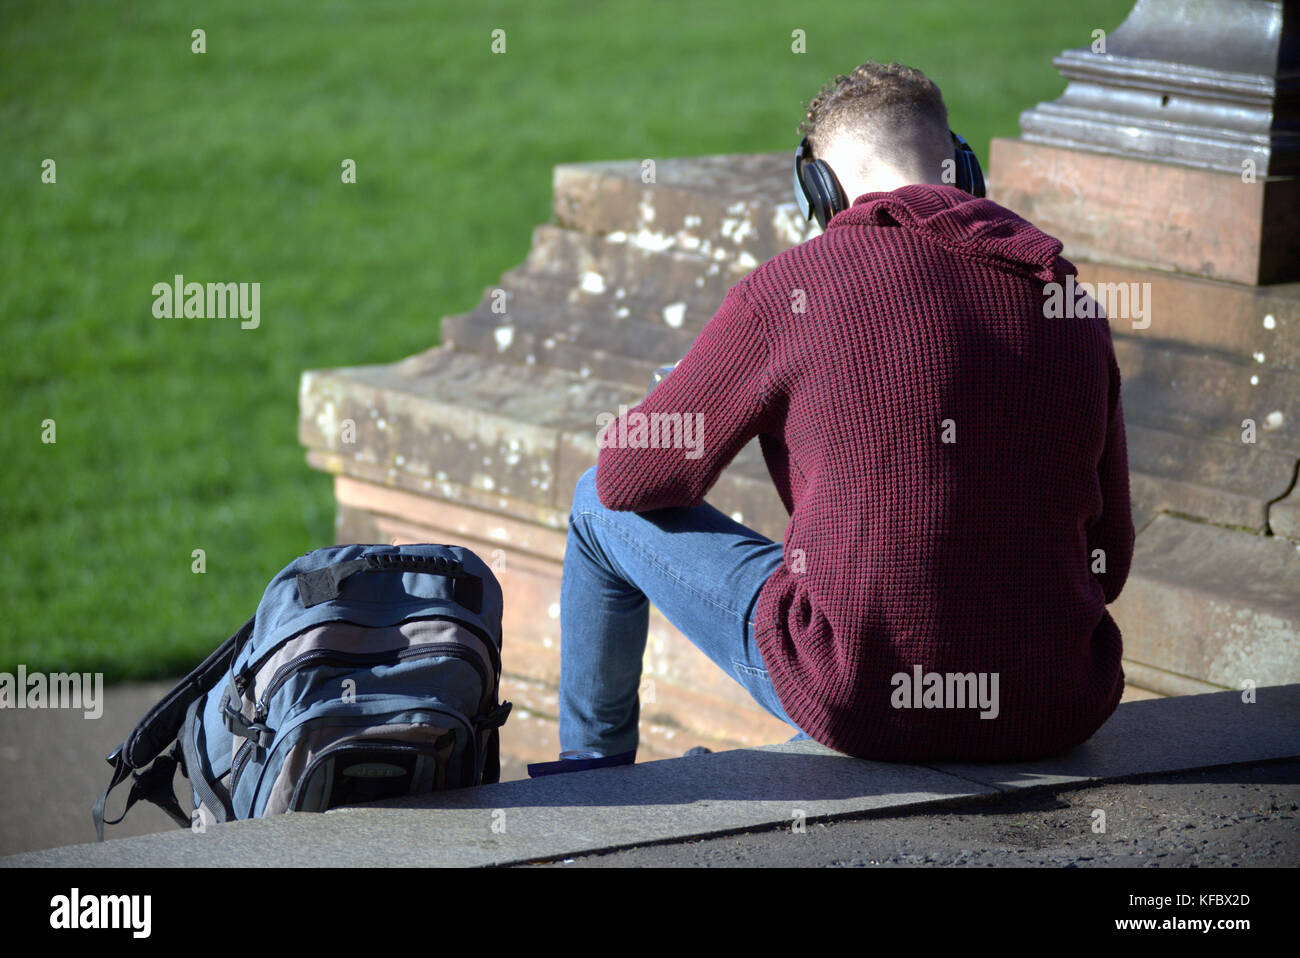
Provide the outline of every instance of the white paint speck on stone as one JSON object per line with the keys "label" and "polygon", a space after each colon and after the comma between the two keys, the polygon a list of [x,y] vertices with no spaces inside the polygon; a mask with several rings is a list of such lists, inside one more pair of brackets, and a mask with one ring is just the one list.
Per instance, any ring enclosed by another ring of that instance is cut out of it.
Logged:
{"label": "white paint speck on stone", "polygon": [[[734,244],[739,245],[750,235],[756,235],[756,231],[748,218],[737,220],[725,220],[722,229],[723,235],[729,237]],[[730,230],[727,229],[730,223]]]}
{"label": "white paint speck on stone", "polygon": [[585,292],[597,295],[604,293],[605,289],[605,283],[602,275],[593,271],[587,271],[581,276],[580,288]]}
{"label": "white paint speck on stone", "polygon": [[631,244],[649,251],[663,251],[672,248],[675,244],[674,238],[660,231],[653,231],[643,228],[630,240]]}
{"label": "white paint speck on stone", "polygon": [[798,245],[804,238],[804,222],[796,203],[784,203],[777,206],[774,213],[772,223],[774,231],[779,238],[791,246]]}
{"label": "white paint speck on stone", "polygon": [[683,324],[686,307],[685,302],[678,302],[666,306],[663,310],[664,321],[672,328],[681,328]]}
{"label": "white paint speck on stone", "polygon": [[498,352],[503,351],[509,348],[513,341],[515,331],[513,326],[500,326],[494,332],[494,336],[497,346]]}
{"label": "white paint speck on stone", "polygon": [[1263,325],[1265,329],[1271,330],[1276,327],[1276,322],[1275,318],[1272,314],[1268,314],[1263,319]]}

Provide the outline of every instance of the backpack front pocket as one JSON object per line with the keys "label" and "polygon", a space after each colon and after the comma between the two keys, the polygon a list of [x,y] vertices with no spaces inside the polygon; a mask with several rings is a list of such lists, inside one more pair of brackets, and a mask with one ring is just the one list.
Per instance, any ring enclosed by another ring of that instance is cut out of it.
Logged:
{"label": "backpack front pocket", "polygon": [[289,810],[321,812],[332,808],[433,791],[444,787],[456,742],[455,731],[448,730],[430,743],[424,744],[378,739],[362,739],[340,742],[317,754],[303,773],[289,801]]}
{"label": "backpack front pocket", "polygon": [[384,710],[384,699],[358,704],[366,714],[325,713],[307,716],[283,731],[264,757],[256,786],[249,792],[247,786],[238,790],[253,806],[247,811],[252,817],[291,811],[320,811],[340,805],[472,784],[472,771],[477,760],[477,744],[470,722],[455,710],[443,707],[393,708],[392,697],[385,697],[390,704]]}

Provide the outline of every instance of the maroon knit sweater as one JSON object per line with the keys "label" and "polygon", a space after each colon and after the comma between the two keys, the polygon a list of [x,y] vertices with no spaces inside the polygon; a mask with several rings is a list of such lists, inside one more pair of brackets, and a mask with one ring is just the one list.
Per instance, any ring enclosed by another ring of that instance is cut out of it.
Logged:
{"label": "maroon knit sweater", "polygon": [[[763,586],[755,608],[756,640],[778,695],[791,719],[818,742],[851,755],[882,760],[1017,760],[1056,754],[1085,740],[1112,714],[1122,693],[1121,635],[1105,606],[1118,596],[1128,574],[1134,540],[1119,376],[1107,319],[1045,318],[1045,285],[1076,271],[1058,241],[994,202],[945,186],[914,185],[864,196],[830,222],[825,233],[771,259],[733,287],[677,368],[633,411],[703,413],[703,455],[688,459],[683,449],[603,448],[598,459],[597,491],[606,508],[641,511],[699,504],[736,452],[757,435],[773,480],[790,514],[782,564]],[[969,686],[947,674],[985,673],[985,692],[997,674],[997,709],[955,706]]]}

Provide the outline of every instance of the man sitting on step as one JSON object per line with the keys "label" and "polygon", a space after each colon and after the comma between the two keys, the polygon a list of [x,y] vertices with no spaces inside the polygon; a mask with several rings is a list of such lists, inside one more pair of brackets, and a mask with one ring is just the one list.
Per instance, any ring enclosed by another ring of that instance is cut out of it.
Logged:
{"label": "man sitting on step", "polygon": [[[638,690],[651,603],[763,707],[803,737],[856,757],[900,762],[1025,760],[1059,753],[1086,740],[1113,712],[1123,691],[1120,632],[1107,610],[1127,578],[1134,540],[1118,368],[1105,318],[1051,318],[1044,304],[1075,271],[1059,241],[982,195],[982,180],[952,176],[961,161],[939,89],[918,70],[868,62],[829,84],[809,105],[796,164],[796,189],[825,232],[766,261],[733,287],[680,363],[645,400],[603,431],[599,461],[575,487],[562,582],[559,761],[529,767],[533,775],[634,762],[638,739]],[[703,502],[738,450],[756,438],[790,518],[783,542],[773,542]],[[696,426],[691,444],[627,442],[637,423],[667,413]]]}

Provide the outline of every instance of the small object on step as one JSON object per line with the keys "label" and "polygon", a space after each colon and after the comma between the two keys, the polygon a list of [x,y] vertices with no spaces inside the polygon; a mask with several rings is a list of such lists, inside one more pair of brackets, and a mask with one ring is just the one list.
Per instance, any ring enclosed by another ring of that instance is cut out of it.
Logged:
{"label": "small object on step", "polygon": [[567,750],[561,753],[561,759],[553,762],[528,764],[527,768],[530,778],[559,773],[635,764],[636,749],[611,756],[604,756],[597,753],[588,752],[584,754],[596,754],[600,757],[590,758],[577,757],[583,754],[584,750]]}
{"label": "small object on step", "polygon": [[699,755],[712,754],[712,750],[706,747],[700,746],[696,746],[685,752],[683,757],[687,757]]}

